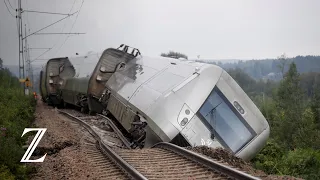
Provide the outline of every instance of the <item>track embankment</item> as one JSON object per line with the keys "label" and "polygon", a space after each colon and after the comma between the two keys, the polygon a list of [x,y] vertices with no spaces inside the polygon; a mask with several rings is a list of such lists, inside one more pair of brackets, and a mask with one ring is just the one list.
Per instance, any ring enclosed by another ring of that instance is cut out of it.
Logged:
{"label": "track embankment", "polygon": [[[33,154],[34,158],[38,158],[47,153],[47,155],[43,163],[31,163],[27,165],[36,166],[37,172],[31,175],[31,179],[76,179],[116,179],[114,178],[126,179],[126,177],[120,169],[116,166],[96,148],[96,142],[86,130],[77,123],[58,113],[55,109],[44,104],[40,101],[38,101],[36,112],[35,126],[41,128],[47,128],[47,130]],[[30,140],[34,139],[30,136]]]}

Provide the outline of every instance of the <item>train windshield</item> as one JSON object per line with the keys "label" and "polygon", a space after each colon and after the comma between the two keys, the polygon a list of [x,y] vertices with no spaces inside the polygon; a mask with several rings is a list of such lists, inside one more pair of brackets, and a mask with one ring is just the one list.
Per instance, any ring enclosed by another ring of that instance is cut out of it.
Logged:
{"label": "train windshield", "polygon": [[209,96],[200,109],[198,114],[200,118],[209,129],[211,131],[212,135],[216,137],[223,146],[230,149],[235,153],[239,150],[248,142],[254,137],[255,133],[243,118],[226,98],[219,89],[215,87]]}

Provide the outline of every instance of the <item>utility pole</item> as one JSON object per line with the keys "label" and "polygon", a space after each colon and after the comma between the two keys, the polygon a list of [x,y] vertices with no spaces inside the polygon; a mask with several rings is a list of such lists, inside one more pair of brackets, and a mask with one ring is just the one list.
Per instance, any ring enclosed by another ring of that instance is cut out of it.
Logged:
{"label": "utility pole", "polygon": [[[22,8],[22,4],[21,0],[18,0],[18,7],[16,10],[16,18],[18,23],[18,27],[19,49],[19,79],[24,83],[20,85],[24,88],[24,95],[28,95],[30,90],[32,90],[31,86],[34,87],[34,83],[33,72],[31,63],[39,58],[43,55],[50,51],[55,45],[54,45],[50,48],[29,48],[29,46],[27,40],[28,37],[34,35],[81,35],[86,33],[76,33],[68,32],[70,33],[57,32],[45,33],[39,32],[58,23],[70,17],[77,13],[78,13],[78,11],[71,13],[72,7],[69,13],[46,12],[42,11],[28,10],[23,10]],[[61,15],[66,16],[32,33],[30,33],[30,28],[28,35],[26,28],[27,28],[25,23],[25,31],[23,36],[23,28],[22,13],[39,13],[44,14]],[[33,60],[31,62],[30,57],[30,49],[47,49],[47,51],[46,51]],[[26,80],[25,71],[25,60],[27,64],[27,78]],[[32,82],[31,84],[29,83]]]}
{"label": "utility pole", "polygon": [[[32,65],[30,64],[31,75],[31,79],[32,91],[35,92],[35,85],[34,87],[35,83],[34,78]],[[30,60],[29,61],[30,63]]]}
{"label": "utility pole", "polygon": [[[24,61],[24,52],[23,47],[24,49],[23,42],[23,37],[22,20],[22,7],[21,0],[18,0],[18,9],[16,9],[17,14],[16,18],[18,18],[18,26],[19,50],[19,79],[23,79],[25,78]],[[24,82],[21,86],[23,87],[24,91],[25,94],[25,86]]]}
{"label": "utility pole", "polygon": [[[28,83],[31,82],[30,75],[30,63],[29,54],[29,50],[28,45],[27,38],[25,38],[25,60],[27,64],[27,75],[26,79],[30,80],[28,81],[30,82],[27,82],[26,86],[27,86],[25,89],[25,94],[28,95],[29,95],[30,89],[30,83]],[[25,35],[27,34],[26,25],[25,23]]]}

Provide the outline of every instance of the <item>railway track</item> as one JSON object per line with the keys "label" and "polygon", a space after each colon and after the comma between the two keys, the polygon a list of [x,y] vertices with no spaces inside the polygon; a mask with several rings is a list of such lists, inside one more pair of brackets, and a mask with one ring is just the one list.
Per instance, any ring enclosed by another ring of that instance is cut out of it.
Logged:
{"label": "railway track", "polygon": [[80,144],[82,144],[82,149],[83,153],[88,157],[89,163],[95,167],[93,172],[91,173],[94,173],[98,179],[129,179],[128,177],[122,170],[111,161],[102,153],[101,152],[99,145],[99,143],[86,128],[77,122],[73,121],[71,121],[71,125],[76,129],[82,134],[82,138],[80,140]]}
{"label": "railway track", "polygon": [[155,145],[151,148],[141,149],[131,149],[130,144],[113,123],[111,120],[106,117],[101,115],[95,116],[89,116],[73,110],[57,110],[62,114],[74,120],[82,126],[81,132],[86,133],[85,141],[88,150],[87,154],[89,159],[99,167],[98,173],[101,173],[101,179],[105,178],[108,179],[259,179],[235,169],[214,161],[208,158],[170,143],[161,142]]}

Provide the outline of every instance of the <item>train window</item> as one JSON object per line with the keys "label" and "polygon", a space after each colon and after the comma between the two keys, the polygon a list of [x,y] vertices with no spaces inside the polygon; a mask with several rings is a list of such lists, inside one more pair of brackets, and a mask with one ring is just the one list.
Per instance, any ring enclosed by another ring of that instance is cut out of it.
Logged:
{"label": "train window", "polygon": [[216,137],[223,145],[230,149],[235,153],[254,137],[255,134],[251,127],[249,126],[238,112],[234,108],[231,103],[227,100],[217,87],[215,87],[209,96],[200,109],[198,113],[200,118],[204,123],[210,130],[212,134],[212,137]]}

